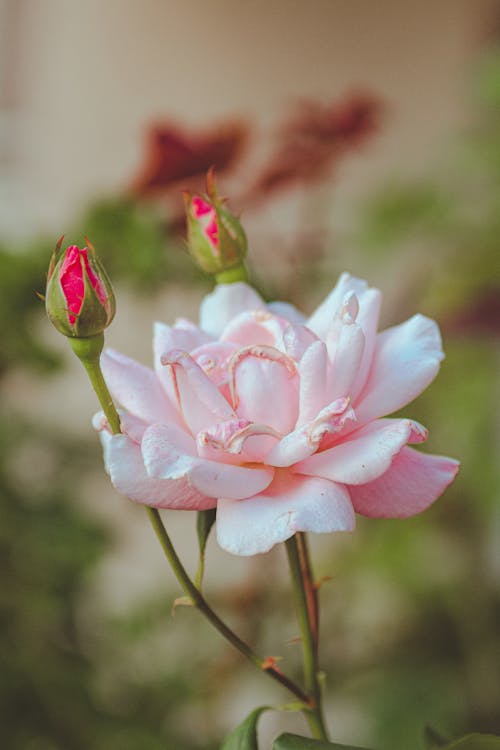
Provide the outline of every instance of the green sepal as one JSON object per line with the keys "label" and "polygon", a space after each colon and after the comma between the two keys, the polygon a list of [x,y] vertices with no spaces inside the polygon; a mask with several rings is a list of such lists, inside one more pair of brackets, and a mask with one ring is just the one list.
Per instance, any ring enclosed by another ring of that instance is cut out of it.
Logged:
{"label": "green sepal", "polygon": [[221,746],[220,750],[258,750],[257,731],[257,724],[259,719],[263,712],[272,709],[268,706],[263,706],[256,709],[229,735]]}
{"label": "green sepal", "polygon": [[369,750],[366,748],[362,748],[358,746],[348,746],[336,743],[332,743],[324,740],[318,740],[300,736],[295,734],[285,733],[278,737],[273,744],[273,750]]}
{"label": "green sepal", "polygon": [[216,508],[196,512],[197,514],[197,520],[196,525],[199,549],[199,562],[197,572],[195,578],[195,584],[198,589],[201,589],[204,571],[204,563],[206,546],[210,532],[216,520]]}

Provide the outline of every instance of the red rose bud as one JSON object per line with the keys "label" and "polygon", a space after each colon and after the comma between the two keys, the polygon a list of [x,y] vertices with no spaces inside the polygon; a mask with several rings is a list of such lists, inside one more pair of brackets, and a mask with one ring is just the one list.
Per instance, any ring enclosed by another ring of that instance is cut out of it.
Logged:
{"label": "red rose bud", "polygon": [[200,267],[205,271],[212,274],[219,274],[242,265],[247,249],[247,241],[245,233],[239,221],[224,205],[224,200],[217,195],[212,171],[208,171],[207,180],[207,196],[192,195],[188,192],[184,193],[187,218],[187,236],[189,250]]}
{"label": "red rose bud", "polygon": [[87,338],[97,336],[111,323],[115,313],[115,300],[111,284],[91,245],[81,249],[74,245],[61,252],[62,237],[56,246],[49,268],[46,293],[46,311],[53,325],[63,334],[72,338]]}

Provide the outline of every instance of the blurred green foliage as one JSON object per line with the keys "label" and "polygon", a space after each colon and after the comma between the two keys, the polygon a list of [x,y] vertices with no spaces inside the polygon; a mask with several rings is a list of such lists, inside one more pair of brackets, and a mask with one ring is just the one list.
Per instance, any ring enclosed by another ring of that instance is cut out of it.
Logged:
{"label": "blurred green foliage", "polygon": [[[374,196],[349,242],[360,246],[359,264],[397,264],[401,271],[401,294],[394,315],[398,320],[420,308],[444,322],[447,359],[435,384],[405,412],[431,427],[429,450],[458,456],[463,465],[458,481],[428,513],[410,521],[360,521],[357,534],[347,539],[331,536],[328,550],[316,555],[319,575],[334,574],[334,580],[322,592],[322,664],[328,676],[327,691],[335,740],[391,750],[422,750],[427,723],[448,738],[469,731],[500,732],[500,624],[498,464],[498,340],[485,299],[500,288],[500,57],[492,54],[481,68],[474,91],[477,115],[468,135],[428,180],[413,184],[395,183]],[[57,432],[37,418],[13,413],[6,403],[0,414],[0,559],[2,567],[0,602],[0,717],[3,746],[12,750],[208,750],[217,748],[216,702],[223,691],[236,692],[247,675],[246,669],[190,610],[181,609],[190,631],[169,656],[168,641],[181,625],[168,627],[171,602],[163,593],[120,618],[86,611],[91,578],[113,541],[113,535],[75,496],[75,476],[101,470],[97,446]],[[206,284],[157,211],[120,197],[95,202],[66,239],[82,244],[83,234],[90,236],[111,276],[146,294],[169,283]],[[44,313],[34,291],[41,291],[53,243],[42,239],[14,252],[0,247],[1,376],[29,367],[48,374],[62,363],[41,341],[37,331]],[[295,634],[288,591],[276,583],[272,592],[247,579],[216,602],[250,641],[285,652],[287,669],[299,673],[298,658],[284,643]],[[304,254],[297,268],[300,287],[266,290],[289,298],[332,281],[322,270],[320,253],[314,260]],[[335,717],[346,705],[360,717],[349,737],[335,736]],[[269,581],[281,562],[274,554],[253,569],[259,579]],[[32,466],[43,466],[42,476],[31,477]],[[241,717],[226,717],[229,729]],[[193,731],[193,715],[204,731]]]}

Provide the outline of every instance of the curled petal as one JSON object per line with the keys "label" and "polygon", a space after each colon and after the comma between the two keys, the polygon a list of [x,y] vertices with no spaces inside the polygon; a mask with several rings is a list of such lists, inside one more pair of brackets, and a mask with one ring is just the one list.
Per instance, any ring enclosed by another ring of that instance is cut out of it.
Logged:
{"label": "curled petal", "polygon": [[297,426],[310,422],[329,401],[327,390],[330,365],[325,344],[318,340],[311,344],[305,352],[299,364],[300,385],[299,390],[299,413]]}
{"label": "curled petal", "polygon": [[180,422],[175,407],[171,404],[163,390],[158,379],[152,370],[127,357],[109,349],[101,355],[101,365],[104,377],[112,394],[123,407],[133,415],[138,417],[146,422]]}
{"label": "curled petal", "polygon": [[233,410],[216,386],[207,376],[199,365],[185,352],[174,350],[161,360],[171,379],[171,387],[178,404],[179,409],[187,426],[193,435],[206,428],[215,422],[227,420],[235,417]]}
{"label": "curled petal", "polygon": [[191,352],[191,356],[200,367],[210,380],[221,392],[223,396],[227,399],[229,398],[229,371],[228,367],[230,358],[236,349],[235,345],[229,342],[213,342],[202,345]]}
{"label": "curled petal", "polygon": [[295,364],[291,358],[273,347],[265,346],[252,346],[239,350],[232,357],[230,367],[232,374],[231,391],[234,407],[239,417],[245,418],[252,422],[266,424],[274,428],[277,432],[284,434],[290,431],[296,423],[298,412],[298,381]]}
{"label": "curled petal", "polygon": [[151,478],[146,471],[142,457],[140,447],[125,435],[106,436],[104,449],[106,468],[116,489],[134,501],[153,507],[187,510],[203,510],[216,506],[216,500],[201,493],[183,478],[175,480]]}
{"label": "curled petal", "polygon": [[349,390],[354,401],[364,387],[373,358],[373,354],[376,342],[377,332],[382,295],[378,289],[370,288],[365,291],[361,298],[358,314],[356,318],[356,322],[363,332],[364,338],[364,344],[362,356],[353,382]]}
{"label": "curled petal", "polygon": [[335,287],[329,295],[310,317],[306,324],[320,339],[326,340],[336,314],[341,306],[346,296],[352,291],[356,294],[359,304],[362,305],[364,296],[368,290],[368,286],[365,281],[351,276],[344,272],[340,277]]}
{"label": "curled petal", "polygon": [[301,360],[306,351],[314,342],[319,341],[318,337],[308,328],[304,326],[290,324],[283,333],[283,339],[284,351],[293,359],[297,362]]}
{"label": "curled petal", "polygon": [[200,309],[200,327],[208,333],[216,337],[220,336],[228,323],[237,315],[242,312],[258,309],[265,309],[265,305],[259,294],[245,283],[241,282],[226,284],[218,284],[214,291],[203,299]]}
{"label": "curled petal", "polygon": [[362,328],[354,321],[357,314],[357,298],[353,293],[351,300],[356,300],[356,309],[354,317],[349,310],[342,310],[339,319],[339,326],[333,341],[330,336],[327,340],[327,346],[330,360],[332,364],[331,376],[329,380],[328,391],[329,398],[333,399],[348,395],[359,371],[365,346],[365,338]]}
{"label": "curled petal", "polygon": [[452,459],[440,456],[423,454],[416,450],[405,447],[400,451],[387,471],[381,476],[366,484],[350,487],[349,490],[356,512],[369,517],[390,518],[405,518],[419,513],[424,510],[440,496],[455,477],[459,468],[459,463]]}
{"label": "curled petal", "polygon": [[416,422],[406,419],[380,419],[348,435],[347,439],[322,452],[315,454],[296,465],[293,470],[304,474],[324,477],[333,481],[357,485],[366,483],[386,472],[395,457],[406,443],[416,443],[424,441],[428,432]]}
{"label": "curled petal", "polygon": [[378,335],[368,379],[362,393],[355,403],[356,412],[359,420],[365,422],[395,411],[410,402],[426,388],[436,375],[444,355],[442,351],[440,333],[436,323],[422,315],[416,315],[404,323],[389,329]]}
{"label": "curled petal", "polygon": [[221,547],[234,554],[241,555],[250,555],[267,552],[276,544],[284,541],[292,536],[298,531],[309,531],[321,533],[340,531],[353,531],[355,524],[354,511],[347,491],[343,486],[322,479],[298,476],[282,470],[277,472],[274,480],[265,491],[241,501],[226,499],[219,499],[217,513],[217,538]]}
{"label": "curled petal", "polygon": [[319,412],[315,419],[299,427],[281,439],[265,457],[265,463],[278,467],[290,466],[307,458],[317,451],[325,435],[338,433],[343,427],[347,420],[355,420],[354,412],[350,407],[350,398],[340,398]]}
{"label": "curled petal", "polygon": [[142,452],[146,469],[149,475],[156,478],[174,479],[185,478],[189,484],[203,494],[213,497],[221,496],[240,499],[259,492],[266,488],[272,480],[275,471],[268,467],[247,467],[231,465],[200,458],[185,450],[179,443],[177,434],[173,433],[166,425],[152,425],[145,433],[142,443]]}
{"label": "curled petal", "polygon": [[252,423],[245,419],[238,419],[216,424],[210,428],[199,433],[197,437],[198,456],[226,463],[240,464],[246,462],[261,462],[281,436],[269,426]]}

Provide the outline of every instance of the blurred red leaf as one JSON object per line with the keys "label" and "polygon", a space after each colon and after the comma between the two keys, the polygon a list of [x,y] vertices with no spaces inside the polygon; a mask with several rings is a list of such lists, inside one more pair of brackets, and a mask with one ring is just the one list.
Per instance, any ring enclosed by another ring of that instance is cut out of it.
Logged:
{"label": "blurred red leaf", "polygon": [[248,137],[248,129],[245,124],[235,122],[198,133],[190,133],[186,130],[170,123],[156,124],[150,127],[146,141],[146,151],[143,163],[131,185],[131,193],[137,197],[145,197],[151,194],[164,192],[180,181],[205,174],[211,166],[215,166],[219,173],[227,170],[240,155]]}

